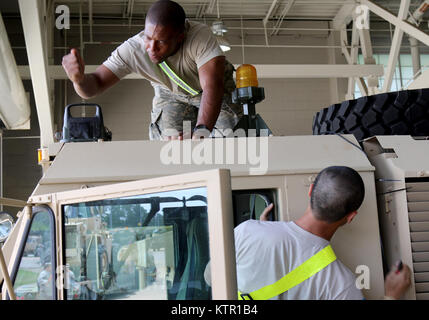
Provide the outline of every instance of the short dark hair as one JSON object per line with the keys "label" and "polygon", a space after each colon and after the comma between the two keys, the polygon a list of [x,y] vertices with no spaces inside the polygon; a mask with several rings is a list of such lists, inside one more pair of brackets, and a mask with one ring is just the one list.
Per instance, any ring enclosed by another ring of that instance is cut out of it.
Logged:
{"label": "short dark hair", "polygon": [[167,0],[159,0],[152,4],[148,11],[146,16],[146,20],[152,23],[157,23],[165,27],[170,27],[179,32],[183,32],[185,27],[185,23],[186,15],[184,10],[182,6],[177,3],[173,1]]}
{"label": "short dark hair", "polygon": [[361,205],[363,201],[365,193],[365,189],[363,181],[358,172],[351,168],[344,166],[331,166],[321,171],[316,177],[310,199],[310,203],[313,214],[317,219],[331,223],[338,221],[350,213],[357,210]]}

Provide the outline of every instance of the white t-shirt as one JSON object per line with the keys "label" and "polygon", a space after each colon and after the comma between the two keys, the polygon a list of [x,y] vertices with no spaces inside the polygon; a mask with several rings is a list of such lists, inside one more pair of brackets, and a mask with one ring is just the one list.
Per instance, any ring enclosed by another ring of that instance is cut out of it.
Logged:
{"label": "white t-shirt", "polygon": [[[181,79],[194,89],[198,91],[202,90],[199,79],[198,73],[198,69],[211,59],[218,56],[224,56],[213,33],[207,25],[201,23],[185,21],[185,40],[176,53],[166,59],[167,64]],[[111,56],[102,64],[109,69],[120,79],[126,75],[134,72],[149,80],[153,86],[160,85],[167,88],[174,93],[186,93],[164,73],[159,66],[151,61],[145,49],[143,38],[144,30],[136,35],[128,39],[112,52]]]}
{"label": "white t-shirt", "polygon": [[[235,240],[238,290],[244,293],[250,293],[263,287],[274,283],[328,245],[328,241],[313,234],[301,228],[293,222],[278,222],[249,220],[242,223],[235,228]],[[364,299],[362,294],[355,284],[356,278],[352,272],[339,261],[339,258],[308,279],[284,293],[271,299],[274,300],[336,300],[340,299],[355,300]]]}

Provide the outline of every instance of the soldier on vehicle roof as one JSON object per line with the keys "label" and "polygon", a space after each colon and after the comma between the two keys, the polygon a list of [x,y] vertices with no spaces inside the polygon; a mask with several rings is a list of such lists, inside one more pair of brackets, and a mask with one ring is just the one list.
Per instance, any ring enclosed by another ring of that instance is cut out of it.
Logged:
{"label": "soldier on vehicle roof", "polygon": [[186,20],[184,9],[174,1],[156,1],[147,12],[144,30],[126,41],[113,51],[110,57],[92,73],[84,74],[84,61],[76,49],[72,49],[70,53],[63,57],[62,64],[77,93],[84,99],[94,97],[112,86],[125,76],[134,72],[149,80],[155,91],[152,108],[149,135],[151,140],[191,138],[183,134],[183,121],[190,121],[194,132],[199,130],[195,136],[206,136],[209,131],[223,135],[237,124],[242,114],[241,106],[232,103],[231,93],[235,88],[233,77],[234,66],[227,61],[213,33],[207,25]]}

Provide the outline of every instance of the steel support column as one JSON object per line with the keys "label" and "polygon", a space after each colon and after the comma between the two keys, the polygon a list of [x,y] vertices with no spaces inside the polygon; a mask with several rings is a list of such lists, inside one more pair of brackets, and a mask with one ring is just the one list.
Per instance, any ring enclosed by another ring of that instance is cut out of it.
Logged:
{"label": "steel support column", "polygon": [[[356,65],[358,60],[359,40],[359,35],[355,24],[354,22],[352,33],[352,47],[350,51],[347,49],[348,45],[347,31],[344,25],[341,31],[341,38],[342,52],[345,57],[346,61],[351,65]],[[357,83],[363,97],[368,95],[368,90],[363,78],[349,77],[348,82],[348,91],[346,96],[346,100],[354,99],[355,84]]]}
{"label": "steel support column", "polygon": [[[386,70],[382,92],[388,92],[391,88],[393,77],[398,59],[402,41],[404,32],[400,26],[396,26],[392,41],[387,68]],[[408,13],[410,4],[410,0],[401,0],[398,16],[397,18],[403,21],[408,17]]]}
{"label": "steel support column", "polygon": [[[364,64],[369,65],[375,65],[376,63],[375,58],[374,60],[373,54],[372,43],[370,35],[370,29],[359,29],[359,35],[362,53],[364,60]],[[379,80],[377,76],[368,76],[367,79],[368,94],[371,95],[376,94],[378,90],[378,80]]]}
{"label": "steel support column", "polygon": [[51,101],[49,92],[48,73],[48,62],[46,48],[46,42],[44,36],[45,29],[44,18],[42,14],[43,0],[19,0],[19,5],[21,16],[29,64],[34,94],[40,128],[41,143],[41,147],[45,147],[54,142],[53,127],[53,119]]}
{"label": "steel support column", "polygon": [[[421,69],[421,65],[420,52],[417,39],[409,35],[410,51],[412,59],[413,69],[413,78],[419,73]],[[429,0],[424,0],[421,4],[408,19],[408,21],[418,27],[423,17],[424,13],[428,10],[429,6]]]}

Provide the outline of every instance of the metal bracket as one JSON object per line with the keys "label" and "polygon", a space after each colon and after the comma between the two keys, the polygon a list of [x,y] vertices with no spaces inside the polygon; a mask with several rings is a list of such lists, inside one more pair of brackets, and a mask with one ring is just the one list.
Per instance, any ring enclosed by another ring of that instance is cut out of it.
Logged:
{"label": "metal bracket", "polygon": [[385,206],[385,214],[389,214],[391,211],[389,207],[389,203],[392,202],[392,196],[389,194],[384,194]]}
{"label": "metal bracket", "polygon": [[32,204],[43,204],[50,203],[52,198],[51,195],[43,195],[39,196],[35,196],[31,197],[30,198],[28,202]]}

